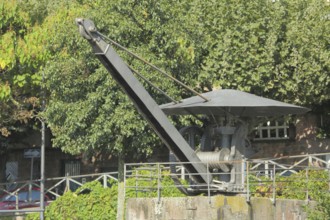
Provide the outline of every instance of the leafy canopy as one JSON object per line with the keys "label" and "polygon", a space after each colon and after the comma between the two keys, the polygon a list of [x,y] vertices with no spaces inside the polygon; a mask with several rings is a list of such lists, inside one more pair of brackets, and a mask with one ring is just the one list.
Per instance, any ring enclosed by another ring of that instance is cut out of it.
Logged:
{"label": "leafy canopy", "polygon": [[[208,91],[217,88],[233,88],[292,103],[310,106],[319,105],[328,102],[330,98],[329,51],[329,6],[326,1],[310,0],[287,0],[275,1],[259,0],[252,2],[237,0],[215,1],[193,1],[115,0],[110,2],[85,0],[21,1],[12,0],[0,4],[4,15],[0,21],[1,27],[0,68],[1,130],[3,135],[10,135],[7,128],[21,120],[29,120],[34,113],[39,111],[41,75],[45,75],[45,85],[48,91],[46,111],[41,116],[45,118],[54,136],[53,145],[71,153],[105,151],[115,154],[137,152],[134,157],[140,154],[149,155],[155,147],[160,146],[161,142],[137,113],[132,104],[110,77],[103,67],[95,58],[88,43],[80,36],[74,21],[76,17],[91,18],[101,32],[200,92]],[[192,95],[138,61],[119,51],[120,55],[127,63],[176,99],[184,98]],[[169,102],[149,86],[145,85],[158,103]],[[174,123],[188,123],[183,119],[174,119]]]}
{"label": "leafy canopy", "polygon": [[19,130],[27,124],[36,114],[40,106],[39,100],[40,94],[40,86],[42,78],[40,73],[43,65],[49,57],[48,51],[44,49],[46,38],[46,34],[39,24],[39,20],[42,20],[44,17],[43,13],[39,13],[32,1],[23,2],[14,0],[2,1],[0,4],[0,10],[2,15],[0,19],[0,109],[0,135],[7,137],[13,131]]}

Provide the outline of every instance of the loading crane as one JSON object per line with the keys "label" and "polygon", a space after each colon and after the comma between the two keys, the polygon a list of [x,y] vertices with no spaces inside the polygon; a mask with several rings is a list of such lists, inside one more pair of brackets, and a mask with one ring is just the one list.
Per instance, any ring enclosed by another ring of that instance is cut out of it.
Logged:
{"label": "loading crane", "polygon": [[[132,71],[116,52],[111,45],[102,34],[98,32],[92,20],[79,18],[75,21],[79,27],[80,34],[89,42],[93,49],[94,53],[115,80],[134,104],[136,108],[157,134],[170,151],[170,162],[181,162],[186,170],[193,175],[188,175],[192,186],[199,184],[205,184],[212,185],[214,191],[221,192],[239,193],[244,190],[243,183],[243,168],[241,164],[236,162],[248,157],[251,153],[250,149],[246,148],[247,138],[247,121],[243,121],[248,117],[255,117],[276,116],[290,114],[301,114],[310,110],[302,107],[273,100],[234,90],[223,90],[213,91],[183,100],[179,103],[170,103],[159,106],[134,75]],[[202,114],[207,116],[211,119],[209,123],[202,128],[194,126],[190,126],[177,130],[164,113],[168,115],[177,114],[177,115],[192,114]],[[191,187],[190,191],[179,186],[185,193],[198,192],[203,189]],[[200,149],[196,149],[196,135],[200,136]],[[177,167],[172,165],[171,172],[175,175]]]}
{"label": "loading crane", "polygon": [[212,180],[212,176],[207,171],[206,165],[202,163],[194,151],[170,121],[151,96],[133,74],[131,70],[116,52],[109,43],[104,40],[102,36],[97,30],[93,22],[88,19],[76,19],[76,23],[78,24],[80,33],[91,45],[96,56],[120,86],[134,104],[136,108],[143,117],[151,126],[171,152],[175,155],[178,160],[184,163],[185,168],[191,173],[194,173],[194,180],[200,183],[210,183]]}

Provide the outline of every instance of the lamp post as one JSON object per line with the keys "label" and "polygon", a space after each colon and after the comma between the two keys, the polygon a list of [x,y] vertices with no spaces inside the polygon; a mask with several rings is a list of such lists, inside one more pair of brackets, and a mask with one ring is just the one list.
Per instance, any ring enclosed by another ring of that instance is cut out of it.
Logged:
{"label": "lamp post", "polygon": [[[40,207],[41,210],[40,215],[40,220],[43,220],[44,218],[44,211],[45,207],[44,200],[45,196],[44,193],[45,185],[44,187],[45,181],[45,123],[44,119],[41,119],[41,153],[40,158],[41,156],[40,163]],[[44,70],[42,73],[42,109],[40,110],[44,111],[45,109],[45,97],[44,78]]]}

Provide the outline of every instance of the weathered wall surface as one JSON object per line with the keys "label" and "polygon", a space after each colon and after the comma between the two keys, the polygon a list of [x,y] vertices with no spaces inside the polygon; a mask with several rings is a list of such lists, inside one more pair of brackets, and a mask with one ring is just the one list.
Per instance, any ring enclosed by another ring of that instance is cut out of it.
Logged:
{"label": "weathered wall surface", "polygon": [[302,220],[306,219],[306,214],[303,210],[302,206],[306,204],[305,201],[293,200],[277,200],[274,205],[271,200],[266,198],[251,198],[250,202],[246,202],[245,197],[233,196],[215,196],[210,198],[206,197],[194,197],[172,198],[161,198],[159,202],[157,198],[146,198],[128,199],[125,214],[127,220],[298,220]]}
{"label": "weathered wall surface", "polygon": [[256,150],[256,154],[252,156],[253,159],[258,158],[268,158],[272,157],[274,158],[286,156],[299,155],[313,154],[320,153],[328,153],[330,149],[330,138],[317,138],[318,131],[320,127],[320,116],[313,114],[306,114],[297,118],[292,135],[289,129],[290,139],[286,140],[252,140],[252,147]]}

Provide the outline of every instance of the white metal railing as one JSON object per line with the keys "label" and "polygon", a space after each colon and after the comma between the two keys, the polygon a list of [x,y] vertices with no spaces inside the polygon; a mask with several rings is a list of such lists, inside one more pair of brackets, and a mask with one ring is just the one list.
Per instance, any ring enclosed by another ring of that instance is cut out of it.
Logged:
{"label": "white metal railing", "polygon": [[[305,172],[305,180],[306,184],[320,181],[329,185],[325,192],[330,192],[330,163],[322,158],[329,154],[324,154],[302,155],[268,159],[245,160],[237,161],[230,161],[231,165],[235,164],[240,164],[241,170],[236,170],[235,177],[241,177],[241,182],[233,184],[217,180],[216,176],[231,175],[231,171],[227,172],[217,171],[212,171],[213,181],[209,183],[183,182],[180,186],[189,189],[198,189],[199,192],[203,192],[209,196],[215,193],[230,192],[229,187],[232,187],[232,191],[246,196],[248,202],[251,196],[259,195],[263,194],[274,202],[280,193],[282,185],[293,180],[288,177],[299,172]],[[130,170],[130,172],[125,174],[125,194],[135,192],[136,197],[146,194],[156,197],[160,200],[161,192],[172,186],[163,186],[162,181],[167,177],[185,179],[198,174],[187,173],[183,167],[184,163],[176,162],[178,163],[131,163],[125,165],[125,170]],[[322,170],[329,173],[328,178],[315,180],[310,178],[308,173],[312,170]],[[305,199],[310,200],[308,185],[304,188],[294,189],[305,194]],[[175,165],[177,173],[169,173],[169,167]],[[257,191],[263,188],[269,190],[264,192]],[[278,177],[285,177],[285,179]],[[131,179],[135,179],[133,182]]]}
{"label": "white metal railing", "polygon": [[270,165],[276,166],[277,170],[283,169],[283,171],[279,173],[282,177],[282,175],[287,175],[295,173],[299,170],[303,169],[309,166],[316,167],[321,167],[330,168],[330,162],[320,158],[322,157],[326,158],[327,155],[330,155],[330,153],[322,153],[320,154],[301,155],[291,156],[285,156],[276,158],[266,159],[256,159],[250,160],[254,165],[249,169],[252,170],[256,170],[260,169],[265,171],[266,175],[270,171],[269,169]]}
{"label": "white metal railing", "polygon": [[[239,164],[240,169],[236,170],[236,178],[241,178],[240,182],[234,185],[220,180],[222,176],[230,176],[231,172],[224,172],[217,170],[212,170],[213,181],[209,183],[205,183],[201,184],[191,181],[189,177],[200,174],[187,173],[183,167],[184,163],[135,163],[125,164],[124,177],[124,193],[135,193],[136,196],[151,193],[160,200],[163,191],[172,189],[164,189],[163,182],[166,177],[179,181],[181,187],[191,190],[197,189],[206,193],[209,197],[215,193],[220,193],[225,191],[230,187],[237,187],[236,193],[246,195],[247,201],[259,192],[253,191],[253,186],[266,186],[271,187],[266,196],[270,198],[275,202],[277,194],[277,189],[283,180],[278,180],[278,176],[288,176],[302,170],[306,171],[306,182],[314,180],[308,179],[308,172],[313,169],[318,169],[326,171],[330,173],[330,163],[324,159],[329,154],[321,154],[303,155],[274,158],[234,161],[230,161],[232,167],[235,164]],[[69,190],[74,190],[86,182],[94,180],[100,181],[104,187],[108,187],[108,180],[111,179],[117,181],[118,172],[110,172],[108,173],[101,173],[73,176],[58,177],[45,179],[45,194],[51,195],[55,198],[59,197],[65,192]],[[0,183],[0,195],[3,194],[11,195],[16,197],[16,203],[18,203],[18,193],[23,190],[40,187],[40,179],[36,180],[11,182],[15,186],[15,190],[7,189],[8,183]],[[0,214],[9,212],[13,213],[28,212],[37,212],[44,211],[37,208],[26,210],[21,210],[17,208],[13,210],[0,210]],[[170,166],[175,165],[176,170],[175,174],[170,172]],[[309,197],[308,189],[301,189],[306,195],[307,200]],[[329,192],[330,188],[329,179],[322,180],[329,184]],[[175,188],[179,186],[175,184],[167,187]],[[144,184],[147,180],[151,185]],[[253,176],[253,180],[247,178]],[[186,182],[181,180],[186,178]]]}
{"label": "white metal railing", "polygon": [[[69,190],[74,190],[85,183],[89,181],[101,181],[104,187],[108,187],[108,180],[111,179],[117,181],[118,172],[109,172],[107,173],[99,173],[83,175],[70,176],[50,178],[46,178],[44,181],[45,185],[45,194],[50,195],[55,199],[60,196],[65,192]],[[18,194],[23,191],[30,191],[35,188],[40,188],[41,179],[36,180],[28,181],[21,181],[11,182],[11,186],[15,186],[15,189],[7,189],[8,183],[0,183],[0,195],[4,196],[7,195],[15,196],[16,200],[16,205],[15,209],[11,210],[0,210],[0,214],[3,213],[18,213],[35,212],[39,212],[43,210],[37,208],[25,210],[19,209],[19,202]]]}

